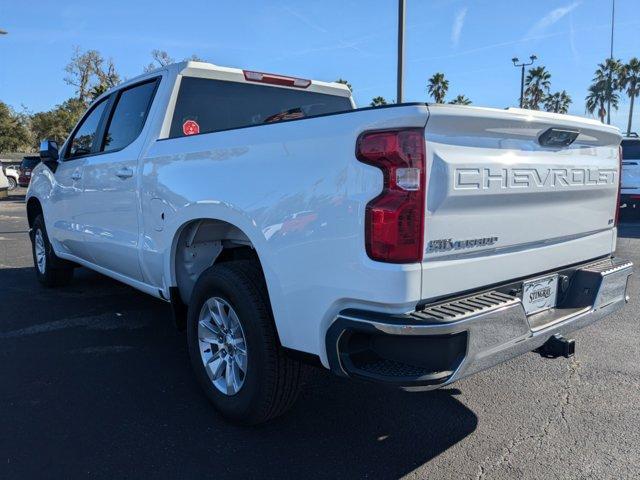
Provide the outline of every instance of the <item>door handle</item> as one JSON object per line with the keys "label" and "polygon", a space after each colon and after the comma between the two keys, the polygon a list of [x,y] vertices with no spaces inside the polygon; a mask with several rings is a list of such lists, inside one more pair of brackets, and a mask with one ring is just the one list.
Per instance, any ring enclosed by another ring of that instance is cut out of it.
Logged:
{"label": "door handle", "polygon": [[81,175],[80,171],[76,171],[72,173],[71,178],[72,180],[76,181],[81,179]]}
{"label": "door handle", "polygon": [[127,167],[123,167],[116,172],[115,175],[120,178],[123,179],[129,178],[133,176],[133,170]]}

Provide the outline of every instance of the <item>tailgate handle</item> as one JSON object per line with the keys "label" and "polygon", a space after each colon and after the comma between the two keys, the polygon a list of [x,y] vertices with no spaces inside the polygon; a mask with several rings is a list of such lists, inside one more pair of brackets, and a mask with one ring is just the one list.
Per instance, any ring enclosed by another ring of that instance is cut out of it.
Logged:
{"label": "tailgate handle", "polygon": [[580,132],[575,130],[555,128],[550,128],[542,132],[538,137],[538,142],[541,146],[552,147],[567,147],[575,141]]}

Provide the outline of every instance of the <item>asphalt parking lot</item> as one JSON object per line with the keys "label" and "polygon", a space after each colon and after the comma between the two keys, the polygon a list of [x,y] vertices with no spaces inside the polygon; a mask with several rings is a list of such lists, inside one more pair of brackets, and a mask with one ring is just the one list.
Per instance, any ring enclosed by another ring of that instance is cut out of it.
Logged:
{"label": "asphalt parking lot", "polygon": [[[38,286],[33,270],[23,196],[22,190],[0,202],[0,478],[193,478],[197,477],[294,478],[536,478],[640,478],[640,400],[639,283],[637,272],[630,284],[631,303],[620,313],[576,334],[577,354],[573,359],[544,359],[532,353],[436,392],[406,393],[340,379],[320,371],[315,372],[294,409],[286,416],[259,428],[242,428],[225,423],[207,403],[190,371],[184,334],[174,330],[168,305],[88,270],[79,269],[71,287],[48,291]],[[619,232],[618,255],[640,264],[640,221],[626,218]]]}

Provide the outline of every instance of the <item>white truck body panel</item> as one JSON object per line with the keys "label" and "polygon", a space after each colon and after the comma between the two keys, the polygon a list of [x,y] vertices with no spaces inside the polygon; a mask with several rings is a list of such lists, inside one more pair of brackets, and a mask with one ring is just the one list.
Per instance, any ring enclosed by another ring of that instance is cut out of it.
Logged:
{"label": "white truck body panel", "polygon": [[[408,313],[422,302],[611,254],[617,233],[613,224],[618,177],[617,152],[620,136],[616,129],[580,118],[529,112],[417,104],[356,111],[177,138],[167,138],[182,76],[192,76],[244,82],[242,71],[191,62],[174,65],[127,82],[124,86],[155,76],[162,77],[142,133],[134,142],[117,152],[61,163],[55,175],[41,164],[35,169],[27,197],[39,200],[56,255],[75,261],[159,297],[169,299],[169,288],[176,285],[175,259],[178,237],[186,223],[205,218],[229,223],[241,231],[255,248],[263,268],[280,342],[286,347],[318,355],[326,367],[325,333],[340,311],[349,307],[389,313]],[[427,188],[424,262],[395,265],[371,260],[365,251],[364,214],[368,202],[383,190],[382,171],[358,161],[354,153],[356,140],[363,131],[426,126]],[[580,129],[581,135],[569,149],[540,148],[535,139],[541,130],[557,126]],[[444,239],[468,240],[497,237],[493,245],[452,252],[428,252],[428,241]],[[588,181],[551,186],[543,180],[550,170],[582,171]],[[347,87],[314,81],[310,91],[349,97]],[[492,179],[484,189],[482,175],[486,168],[491,175],[509,175],[504,188]],[[115,175],[122,167],[133,171],[127,179]]]}

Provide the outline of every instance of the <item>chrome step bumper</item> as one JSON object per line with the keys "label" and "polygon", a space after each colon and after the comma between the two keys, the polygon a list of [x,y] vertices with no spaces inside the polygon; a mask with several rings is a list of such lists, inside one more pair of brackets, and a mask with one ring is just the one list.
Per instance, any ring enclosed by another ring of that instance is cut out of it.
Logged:
{"label": "chrome step bumper", "polygon": [[339,375],[392,384],[408,389],[426,389],[437,388],[540,347],[554,334],[564,335],[593,323],[620,309],[628,299],[626,295],[628,278],[632,273],[633,263],[615,258],[610,258],[558,272],[563,280],[557,307],[537,314],[527,316],[517,292],[499,288],[438,303],[405,315],[391,315],[352,309],[341,312],[327,332],[326,345],[330,368]]}

